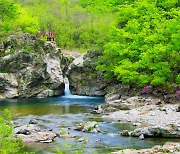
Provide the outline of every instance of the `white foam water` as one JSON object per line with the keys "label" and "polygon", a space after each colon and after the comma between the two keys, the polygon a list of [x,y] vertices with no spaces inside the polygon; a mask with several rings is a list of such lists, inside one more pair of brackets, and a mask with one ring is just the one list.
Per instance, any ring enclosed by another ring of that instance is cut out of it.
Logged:
{"label": "white foam water", "polygon": [[65,87],[64,93],[65,95],[60,98],[67,98],[72,99],[70,98],[75,99],[87,99],[85,98],[89,99],[98,98],[96,97],[82,96],[76,95],[72,95],[71,90],[70,92],[70,87],[68,78],[67,77],[64,79]]}

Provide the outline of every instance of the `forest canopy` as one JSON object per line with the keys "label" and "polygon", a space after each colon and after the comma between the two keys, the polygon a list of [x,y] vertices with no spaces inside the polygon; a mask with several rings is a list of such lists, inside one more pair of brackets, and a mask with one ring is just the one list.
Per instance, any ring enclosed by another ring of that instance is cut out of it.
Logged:
{"label": "forest canopy", "polygon": [[179,0],[156,0],[143,0],[141,1],[136,1],[131,4],[119,6],[118,14],[116,20],[116,25],[111,30],[109,37],[109,42],[105,45],[103,55],[100,60],[101,64],[97,68],[105,73],[106,77],[112,78],[112,76],[116,76],[118,80],[119,80],[126,84],[133,84],[142,87],[146,85],[149,85],[157,87],[168,87],[173,83],[180,84],[180,66],[179,68],[180,60],[180,54],[179,56],[180,48],[180,19]]}

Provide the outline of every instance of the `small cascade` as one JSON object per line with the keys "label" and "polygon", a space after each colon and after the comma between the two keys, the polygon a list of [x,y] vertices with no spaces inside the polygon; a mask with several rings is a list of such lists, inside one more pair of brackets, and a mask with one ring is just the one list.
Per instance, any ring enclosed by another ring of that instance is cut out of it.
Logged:
{"label": "small cascade", "polygon": [[99,97],[95,97],[83,96],[73,95],[71,92],[69,87],[70,87],[68,78],[66,76],[64,80],[65,86],[64,94],[66,95],[60,97],[63,99],[68,100],[73,100],[71,99],[75,100],[73,99],[77,100],[90,99],[96,99]]}
{"label": "small cascade", "polygon": [[64,90],[65,96],[71,96],[72,95],[69,87],[69,81],[67,77],[64,79],[65,87],[65,92]]}

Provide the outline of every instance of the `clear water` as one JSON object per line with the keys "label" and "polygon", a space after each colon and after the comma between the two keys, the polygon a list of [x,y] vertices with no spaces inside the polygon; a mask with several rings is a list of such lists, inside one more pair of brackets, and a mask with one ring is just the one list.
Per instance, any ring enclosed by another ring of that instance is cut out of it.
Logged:
{"label": "clear water", "polygon": [[[85,153],[91,154],[94,150],[98,153],[106,153],[117,150],[123,148],[149,148],[155,145],[159,144],[161,145],[168,141],[165,139],[150,139],[140,140],[137,138],[123,137],[118,134],[121,131],[125,129],[129,130],[133,130],[135,128],[130,124],[124,124],[106,121],[105,121],[99,116],[90,114],[94,107],[103,103],[104,103],[104,98],[100,97],[90,97],[74,96],[66,93],[66,96],[61,97],[38,99],[23,99],[5,100],[0,102],[0,110],[7,108],[12,112],[14,119],[14,125],[23,124],[28,124],[29,120],[33,118],[38,120],[38,124],[42,129],[47,131],[51,129],[55,132],[59,132],[61,128],[65,128],[74,135],[79,137],[84,137],[88,138],[89,142],[85,146]],[[55,153],[55,149],[60,148],[60,145],[64,142],[70,143],[77,142],[77,139],[67,139],[57,138],[55,143],[48,144],[32,143],[26,144],[26,150],[44,154]],[[99,121],[99,126],[103,133],[94,134],[75,131],[73,129],[74,126],[82,122],[93,120]]]}

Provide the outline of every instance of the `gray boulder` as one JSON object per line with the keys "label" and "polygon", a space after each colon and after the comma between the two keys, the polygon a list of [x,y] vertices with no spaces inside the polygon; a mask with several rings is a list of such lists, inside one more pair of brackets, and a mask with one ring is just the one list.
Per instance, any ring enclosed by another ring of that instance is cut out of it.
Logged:
{"label": "gray boulder", "polygon": [[29,124],[38,124],[38,121],[35,119],[30,119]]}
{"label": "gray boulder", "polygon": [[37,126],[33,124],[27,124],[29,125],[25,125],[18,127],[14,128],[14,133],[17,134],[21,134],[28,135],[35,132],[39,132],[40,130],[41,129]]}
{"label": "gray boulder", "polygon": [[80,131],[94,133],[102,132],[101,131],[98,126],[98,123],[94,121],[90,121],[82,123],[80,125],[73,129]]}
{"label": "gray boulder", "polygon": [[53,141],[57,135],[54,133],[40,132],[35,132],[33,133],[29,134],[31,135],[18,134],[16,135],[17,137],[22,139],[24,143],[25,142],[36,142],[45,143],[49,143],[53,142]]}
{"label": "gray boulder", "polygon": [[120,133],[122,137],[123,136],[130,136],[129,132],[127,131],[129,130],[124,130]]}
{"label": "gray boulder", "polygon": [[178,138],[180,137],[180,133],[178,131],[170,130],[164,128],[158,127],[146,127],[142,128],[138,128],[134,130],[131,134],[133,135],[131,136],[138,137],[143,134],[145,138],[146,137],[163,137],[174,138]]}

